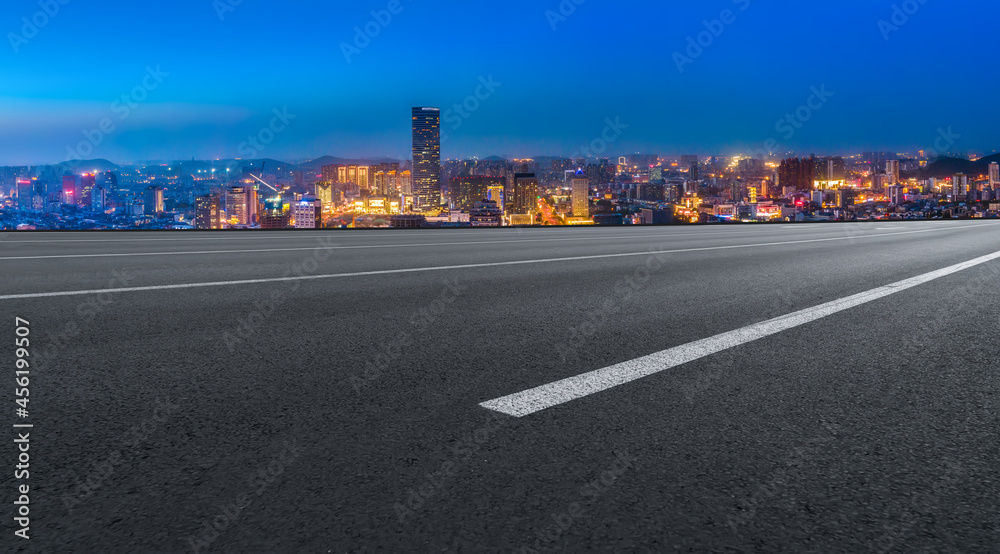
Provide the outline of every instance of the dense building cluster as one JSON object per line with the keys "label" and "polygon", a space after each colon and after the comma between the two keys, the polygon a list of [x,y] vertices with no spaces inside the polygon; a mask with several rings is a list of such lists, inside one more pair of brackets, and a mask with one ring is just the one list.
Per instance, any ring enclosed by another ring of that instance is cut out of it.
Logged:
{"label": "dense building cluster", "polygon": [[237,160],[153,162],[119,165],[102,160],[31,167],[0,167],[0,225],[9,229],[305,229],[347,227],[381,227],[656,224],[736,221],[745,222],[975,217],[996,217],[1000,207],[1000,156],[981,158],[933,156],[917,153],[864,152],[854,156],[744,156],[628,154],[617,157],[566,157],[441,159],[440,109],[418,106],[411,111],[412,159],[352,160],[327,157],[296,165],[273,160]]}

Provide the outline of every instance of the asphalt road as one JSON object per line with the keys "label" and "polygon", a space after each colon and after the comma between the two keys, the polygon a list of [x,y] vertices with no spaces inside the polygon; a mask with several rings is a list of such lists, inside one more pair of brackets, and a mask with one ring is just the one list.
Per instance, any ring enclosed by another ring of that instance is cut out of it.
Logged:
{"label": "asphalt road", "polygon": [[488,409],[482,403],[857,295],[1000,251],[1000,225],[986,221],[755,226],[250,233],[1,234],[0,308],[9,338],[2,356],[13,361],[14,316],[30,320],[32,365],[29,419],[15,418],[13,386],[4,387],[7,423],[31,422],[31,540],[13,537],[15,435],[3,440],[4,552],[525,552],[646,551],[669,552],[997,552],[1000,546],[1000,387],[997,352],[1000,260],[987,261],[749,342],[738,343],[684,364],[517,418]]}

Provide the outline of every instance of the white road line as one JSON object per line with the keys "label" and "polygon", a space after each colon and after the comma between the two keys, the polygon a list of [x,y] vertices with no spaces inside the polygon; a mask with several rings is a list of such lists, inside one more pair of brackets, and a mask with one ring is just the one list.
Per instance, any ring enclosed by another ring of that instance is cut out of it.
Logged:
{"label": "white road line", "polygon": [[598,241],[603,240],[638,239],[653,239],[695,236],[702,236],[708,238],[726,235],[746,235],[746,233],[731,232],[710,234],[698,233],[645,235],[616,235],[597,237],[556,238],[483,241],[467,241],[440,243],[422,243],[377,245],[333,246],[321,246],[286,248],[190,251],[83,254],[16,256],[0,257],[0,261],[81,258],[153,256],[203,255],[216,254],[283,252],[306,251],[318,248],[326,250],[339,250],[372,249],[449,246],[527,243],[548,242]]}
{"label": "white road line", "polygon": [[[499,262],[399,269],[360,272],[242,280],[117,288],[18,294],[0,296],[0,301],[85,295],[185,289],[314,280],[411,273],[430,272],[463,269],[470,269],[603,259],[723,250],[727,250],[850,240],[914,234],[938,231],[934,229],[871,235],[854,236],[736,245],[610,254]],[[959,229],[967,227],[984,227],[973,226],[950,227],[949,230]]]}
{"label": "white road line", "polygon": [[883,298],[1000,258],[1000,251],[972,260],[783,316],[601,369],[481,403],[482,407],[516,417],[523,417],[549,408],[594,394],[766,337],[818,320],[845,310]]}

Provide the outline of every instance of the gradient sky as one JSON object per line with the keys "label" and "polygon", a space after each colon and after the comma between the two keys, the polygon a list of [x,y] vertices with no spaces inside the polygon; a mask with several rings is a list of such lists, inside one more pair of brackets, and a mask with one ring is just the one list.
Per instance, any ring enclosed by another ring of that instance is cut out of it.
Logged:
{"label": "gradient sky", "polygon": [[[6,37],[0,56],[0,164],[57,163],[106,117],[116,124],[90,155],[115,161],[239,157],[241,142],[270,123],[275,107],[297,116],[258,155],[293,161],[325,155],[410,157],[409,107],[423,105],[448,108],[475,93],[481,77],[491,76],[501,85],[456,129],[444,122],[443,157],[570,155],[602,134],[608,117],[629,125],[603,155],[631,152],[721,154],[757,148],[773,137],[782,151],[838,153],[877,149],[901,151],[932,147],[940,127],[961,135],[952,150],[993,153],[1000,116],[995,106],[1000,76],[994,65],[998,3],[928,0],[885,40],[878,20],[892,21],[893,1],[712,0],[689,2],[583,0],[554,30],[546,11],[559,12],[560,0],[514,0],[474,4],[401,0],[402,11],[348,62],[341,50],[388,0],[342,2],[244,0],[220,19],[214,0],[155,2],[70,0],[15,53],[9,33],[22,33],[22,20],[39,11],[38,0],[4,0],[0,25]],[[680,73],[672,57],[727,8],[736,19]],[[811,87],[823,85],[834,95],[788,140],[774,123],[808,101]],[[158,67],[170,74],[122,120],[111,103],[142,83],[148,67]]]}

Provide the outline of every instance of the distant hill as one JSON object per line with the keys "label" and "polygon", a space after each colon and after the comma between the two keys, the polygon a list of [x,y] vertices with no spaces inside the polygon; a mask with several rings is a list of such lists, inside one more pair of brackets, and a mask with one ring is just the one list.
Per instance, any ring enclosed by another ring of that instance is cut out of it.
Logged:
{"label": "distant hill", "polygon": [[299,170],[318,173],[322,171],[322,167],[326,165],[370,165],[382,163],[388,163],[399,162],[400,160],[385,158],[378,158],[374,159],[368,158],[343,158],[327,155],[298,165]]}
{"label": "distant hill", "polygon": [[93,160],[75,160],[63,162],[55,165],[62,171],[69,171],[73,172],[82,171],[92,171],[101,172],[117,170],[119,166],[105,159],[95,159]]}
{"label": "distant hill", "polygon": [[937,178],[941,179],[951,177],[958,173],[964,173],[970,176],[988,175],[988,170],[990,163],[995,162],[1000,163],[1000,153],[982,158],[974,162],[967,160],[958,158],[944,157],[938,158],[926,167],[918,170],[913,175],[921,179],[933,178]]}

